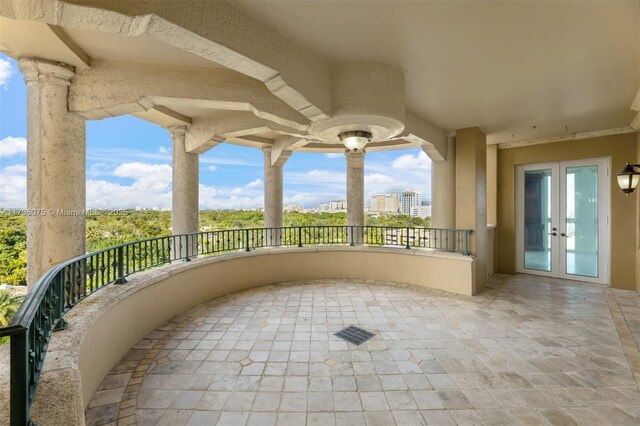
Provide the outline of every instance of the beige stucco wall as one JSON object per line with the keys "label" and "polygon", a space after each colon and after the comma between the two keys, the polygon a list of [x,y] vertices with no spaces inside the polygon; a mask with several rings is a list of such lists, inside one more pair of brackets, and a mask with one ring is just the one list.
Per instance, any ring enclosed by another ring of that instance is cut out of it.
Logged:
{"label": "beige stucco wall", "polygon": [[[470,296],[472,288],[474,259],[469,256],[421,250],[361,247],[325,248],[308,248],[270,249],[194,260],[188,263],[179,262],[170,266],[131,276],[127,284],[108,286],[80,303],[65,316],[70,327],[53,335],[32,413],[33,419],[41,424],[81,425],[84,421],[83,412],[103,377],[133,345],[164,322],[192,307],[216,297],[265,284],[321,278],[348,278],[399,282],[445,290]],[[8,349],[0,351],[0,403],[8,407]],[[0,424],[7,424],[8,409],[0,412]]]}
{"label": "beige stucco wall", "polygon": [[[640,190],[637,190],[635,196],[637,200],[636,205],[636,269],[636,291],[640,294],[640,194]],[[637,163],[640,164],[640,131],[637,134]]]}
{"label": "beige stucco wall", "polygon": [[640,254],[636,255],[636,201],[632,198],[638,195],[627,197],[620,191],[614,175],[624,167],[625,163],[637,157],[638,134],[626,134],[589,139],[543,144],[526,147],[498,150],[498,220],[499,228],[497,233],[498,253],[498,273],[515,273],[515,173],[516,165],[523,164],[573,160],[611,156],[611,284],[613,288],[636,289],[636,257],[640,258]]}
{"label": "beige stucco wall", "polygon": [[469,247],[470,252],[476,257],[474,277],[474,291],[480,291],[484,286],[487,279],[487,194],[486,172],[487,162],[486,136],[476,127],[456,130],[456,171],[455,186],[456,190],[455,209],[455,227],[459,229],[469,229],[473,231],[470,236]]}
{"label": "beige stucco wall", "polygon": [[487,148],[486,160],[487,164],[486,173],[487,201],[487,223],[493,225],[497,225],[497,159],[498,145],[488,145]]}

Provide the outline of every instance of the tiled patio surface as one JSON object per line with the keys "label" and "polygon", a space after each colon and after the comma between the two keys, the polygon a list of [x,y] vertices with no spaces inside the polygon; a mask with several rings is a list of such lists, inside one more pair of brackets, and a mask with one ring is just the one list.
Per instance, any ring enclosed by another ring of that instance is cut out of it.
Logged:
{"label": "tiled patio surface", "polygon": [[[599,286],[527,276],[494,276],[490,290],[472,298],[390,283],[352,280],[324,280],[267,286],[215,299],[190,310],[157,329],[134,347],[103,381],[86,412],[87,424],[256,425],[366,425],[568,424],[619,425],[640,424],[639,365],[635,378],[628,360],[640,360],[633,336],[638,328],[639,299],[632,292],[614,291]],[[351,324],[376,333],[372,339],[355,347],[332,334]],[[619,335],[626,335],[624,349]]]}

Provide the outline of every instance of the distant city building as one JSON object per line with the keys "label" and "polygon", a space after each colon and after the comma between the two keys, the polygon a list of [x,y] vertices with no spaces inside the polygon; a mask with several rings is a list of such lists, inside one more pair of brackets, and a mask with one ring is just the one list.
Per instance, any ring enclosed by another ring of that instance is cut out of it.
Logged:
{"label": "distant city building", "polygon": [[399,195],[397,192],[390,194],[376,194],[372,195],[371,200],[371,206],[369,211],[373,212],[382,213],[398,213],[400,204]]}
{"label": "distant city building", "polygon": [[334,200],[327,203],[323,203],[312,209],[312,211],[321,212],[319,213],[326,212],[331,213],[342,212],[346,212],[346,200]]}
{"label": "distant city building", "polygon": [[422,206],[422,196],[420,192],[408,191],[404,191],[401,196],[400,213],[407,215],[412,215],[412,208]]}
{"label": "distant city building", "polygon": [[420,205],[422,206],[418,206],[412,207],[410,216],[413,217],[418,217],[422,218],[431,217],[431,205]]}
{"label": "distant city building", "polygon": [[346,200],[335,200],[329,202],[329,211],[346,211]]}
{"label": "distant city building", "polygon": [[284,211],[289,212],[303,212],[305,211],[304,207],[305,206],[292,204],[293,205],[289,205],[285,206]]}

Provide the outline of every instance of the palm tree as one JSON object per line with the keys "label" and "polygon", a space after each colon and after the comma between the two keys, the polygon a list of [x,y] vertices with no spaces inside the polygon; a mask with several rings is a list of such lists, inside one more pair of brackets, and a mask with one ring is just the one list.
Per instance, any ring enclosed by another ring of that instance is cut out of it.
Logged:
{"label": "palm tree", "polygon": [[[15,314],[22,303],[24,299],[24,295],[14,293],[9,290],[0,290],[0,327],[4,327],[8,325],[11,319]],[[8,337],[2,337],[0,340],[0,346],[1,346],[8,341]]]}
{"label": "palm tree", "polygon": [[0,290],[0,327],[4,327],[8,325],[10,320],[14,315],[22,303],[24,299],[24,295],[14,293],[9,290]]}

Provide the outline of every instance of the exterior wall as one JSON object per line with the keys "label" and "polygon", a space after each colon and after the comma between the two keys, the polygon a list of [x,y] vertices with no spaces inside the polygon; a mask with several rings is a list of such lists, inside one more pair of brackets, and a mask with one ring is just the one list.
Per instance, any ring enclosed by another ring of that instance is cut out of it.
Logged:
{"label": "exterior wall", "polygon": [[486,173],[487,185],[487,223],[493,225],[497,225],[497,159],[498,145],[487,145],[487,169]]}
{"label": "exterior wall", "polygon": [[455,227],[459,229],[469,229],[473,231],[470,236],[469,247],[470,253],[475,256],[474,292],[482,289],[487,279],[487,225],[486,184],[486,168],[487,164],[486,155],[486,137],[477,127],[456,130],[456,155],[455,160],[456,164],[455,193]]}
{"label": "exterior wall", "polygon": [[[636,190],[637,194],[635,195],[637,199],[636,208],[636,218],[637,216],[636,225],[636,291],[640,294],[640,194],[640,190]],[[637,163],[640,164],[640,132],[637,132]]]}
{"label": "exterior wall", "polygon": [[620,192],[614,175],[625,166],[625,162],[633,160],[637,156],[638,134],[624,134],[590,139],[544,144],[498,151],[498,218],[499,228],[497,233],[498,255],[498,272],[511,274],[516,272],[515,249],[515,174],[516,165],[523,164],[573,160],[604,157],[611,157],[611,266],[611,286],[615,288],[630,289],[636,288],[636,259],[635,240],[636,201]]}
{"label": "exterior wall", "polygon": [[447,159],[443,161],[434,161],[432,164],[431,174],[432,194],[432,217],[431,222],[433,227],[440,228],[455,228],[455,209],[456,159],[456,145],[454,137],[447,137]]}
{"label": "exterior wall", "polygon": [[495,274],[496,266],[496,226],[492,224],[488,224],[487,227],[487,276],[490,277]]}

